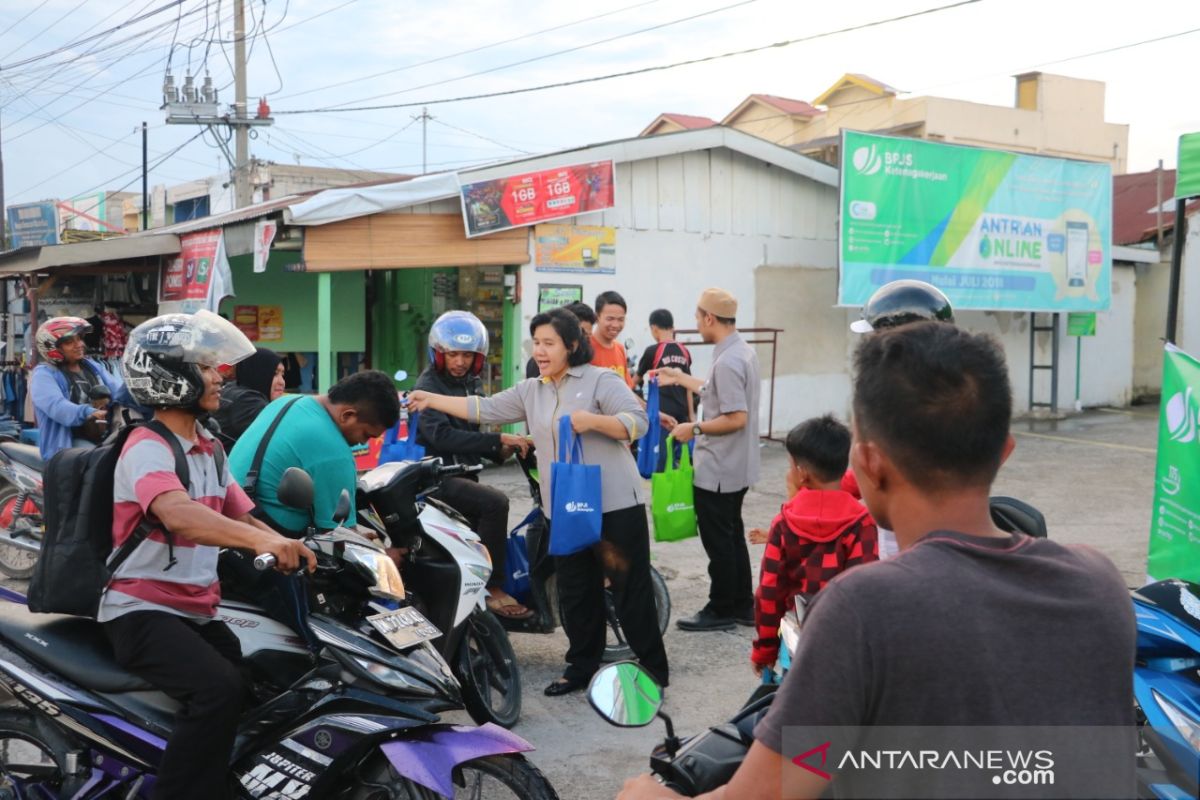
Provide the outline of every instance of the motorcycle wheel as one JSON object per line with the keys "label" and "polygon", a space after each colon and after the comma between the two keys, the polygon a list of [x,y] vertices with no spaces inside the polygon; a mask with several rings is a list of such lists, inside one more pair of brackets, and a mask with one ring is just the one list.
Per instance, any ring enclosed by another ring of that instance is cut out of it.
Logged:
{"label": "motorcycle wheel", "polygon": [[72,747],[65,737],[51,729],[43,730],[31,712],[20,710],[1,710],[0,715],[0,798],[6,800],[43,794],[55,797],[59,796],[67,776],[65,764]]}
{"label": "motorcycle wheel", "polygon": [[[455,791],[453,797],[462,800],[558,800],[558,796],[549,782],[534,765],[519,754],[512,754],[475,759],[460,765],[454,769]],[[350,800],[438,800],[441,796],[424,787],[419,786],[399,776],[385,757],[377,754],[367,761],[358,772],[356,788],[349,794]]]}
{"label": "motorcycle wheel", "polygon": [[476,610],[467,618],[465,630],[453,662],[454,672],[461,685],[464,704],[472,719],[479,725],[491,722],[509,729],[520,719],[522,700],[520,673],[517,660],[506,631],[498,620],[489,612]]}
{"label": "motorcycle wheel", "polygon": [[[0,572],[13,579],[28,579],[32,574],[38,557],[38,553],[5,543],[0,540]],[[17,512],[16,503],[20,493],[15,486],[7,485],[0,492],[0,530],[8,530]],[[36,503],[27,498],[22,513],[40,515]]]}
{"label": "motorcycle wheel", "polygon": [[[602,658],[604,662],[614,662],[633,658],[633,652],[624,637],[615,608],[611,590],[605,589],[605,611],[608,624],[608,634],[605,650]],[[669,625],[671,613],[671,600],[665,580],[655,568],[650,567],[651,580],[657,613],[657,617],[660,633],[665,634]]]}

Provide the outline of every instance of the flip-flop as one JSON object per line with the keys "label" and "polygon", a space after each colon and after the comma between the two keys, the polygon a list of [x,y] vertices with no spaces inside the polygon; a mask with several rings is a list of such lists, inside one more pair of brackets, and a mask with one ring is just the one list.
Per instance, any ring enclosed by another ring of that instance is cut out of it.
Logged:
{"label": "flip-flop", "polygon": [[488,610],[497,616],[515,620],[523,620],[534,616],[534,612],[510,597],[499,599],[489,596],[485,602]]}

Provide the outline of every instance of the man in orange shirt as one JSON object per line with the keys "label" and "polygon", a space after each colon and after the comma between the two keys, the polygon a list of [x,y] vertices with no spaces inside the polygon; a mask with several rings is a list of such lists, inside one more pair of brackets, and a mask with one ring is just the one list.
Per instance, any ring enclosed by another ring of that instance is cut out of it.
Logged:
{"label": "man in orange shirt", "polygon": [[594,353],[591,364],[599,367],[613,370],[623,378],[632,390],[635,380],[628,367],[626,352],[624,346],[616,340],[624,329],[627,312],[627,304],[621,295],[614,291],[605,291],[596,298],[595,309],[597,319],[593,329],[592,342]]}

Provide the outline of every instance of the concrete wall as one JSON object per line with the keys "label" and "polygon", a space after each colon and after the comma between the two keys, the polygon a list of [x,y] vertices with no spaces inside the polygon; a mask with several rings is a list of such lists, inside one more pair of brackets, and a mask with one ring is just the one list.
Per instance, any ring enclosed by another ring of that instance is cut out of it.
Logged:
{"label": "concrete wall", "polygon": [[1163,339],[1165,327],[1170,269],[1168,260],[1155,264],[1140,264],[1136,266],[1135,275],[1136,306],[1135,310],[1132,391],[1134,399],[1156,395],[1161,391],[1163,360]]}
{"label": "concrete wall", "polygon": [[1177,344],[1188,353],[1200,356],[1200,212],[1192,215],[1187,219],[1187,231],[1183,254]]}

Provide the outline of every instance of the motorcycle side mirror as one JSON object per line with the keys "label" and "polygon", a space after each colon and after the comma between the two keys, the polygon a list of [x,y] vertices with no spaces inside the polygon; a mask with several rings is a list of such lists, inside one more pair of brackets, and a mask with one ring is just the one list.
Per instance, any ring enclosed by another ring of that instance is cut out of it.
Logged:
{"label": "motorcycle side mirror", "polygon": [[653,676],[636,662],[626,661],[608,665],[595,674],[588,689],[588,699],[593,708],[610,723],[619,727],[642,727],[651,723],[658,714],[663,703],[662,689]]}
{"label": "motorcycle side mirror", "polygon": [[340,526],[344,524],[349,517],[350,513],[351,501],[350,493],[347,489],[343,489],[336,504],[333,516],[333,521]]}
{"label": "motorcycle side mirror", "polygon": [[313,481],[310,475],[302,469],[297,467],[290,467],[281,476],[277,489],[277,497],[282,504],[291,508],[308,512],[313,506],[315,499],[315,489]]}

